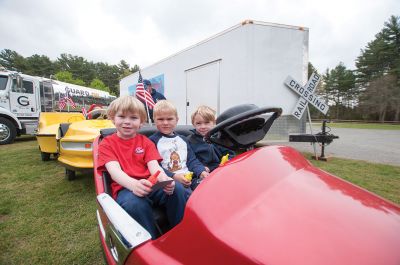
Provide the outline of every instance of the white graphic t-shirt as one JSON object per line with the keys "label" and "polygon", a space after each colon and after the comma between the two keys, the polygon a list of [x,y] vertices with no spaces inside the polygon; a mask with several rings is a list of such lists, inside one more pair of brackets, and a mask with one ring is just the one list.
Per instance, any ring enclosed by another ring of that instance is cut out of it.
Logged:
{"label": "white graphic t-shirt", "polygon": [[157,148],[163,160],[161,163],[162,167],[174,173],[185,173],[189,171],[187,165],[187,143],[179,136],[171,138],[162,136],[157,144]]}

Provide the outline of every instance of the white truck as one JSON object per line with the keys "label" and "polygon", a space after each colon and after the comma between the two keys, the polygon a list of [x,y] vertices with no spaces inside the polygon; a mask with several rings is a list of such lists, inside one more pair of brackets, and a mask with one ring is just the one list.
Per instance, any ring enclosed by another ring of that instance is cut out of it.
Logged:
{"label": "white truck", "polygon": [[[178,110],[179,124],[191,124],[191,114],[197,106],[204,104],[214,108],[218,114],[235,105],[247,103],[253,103],[260,107],[267,106],[275,106],[283,108],[283,116],[276,121],[272,129],[273,135],[287,137],[290,132],[300,133],[305,132],[306,114],[300,121],[290,114],[300,98],[283,83],[289,74],[304,84],[307,80],[308,62],[308,28],[247,20],[222,32],[141,70],[143,78],[151,81],[153,86],[175,104]],[[123,78],[120,82],[120,95],[135,95],[136,84],[138,80],[138,72]]]}
{"label": "white truck", "polygon": [[[76,105],[74,111],[81,111],[81,108],[94,103],[106,105],[115,98],[108,93],[103,91],[44,78],[27,75],[3,69],[0,69],[0,145],[5,144],[12,143],[16,137],[25,134],[34,134],[37,128],[39,116],[41,112],[46,112],[61,111],[58,105],[58,101],[65,96],[67,90]],[[74,110],[69,105],[63,110]]]}

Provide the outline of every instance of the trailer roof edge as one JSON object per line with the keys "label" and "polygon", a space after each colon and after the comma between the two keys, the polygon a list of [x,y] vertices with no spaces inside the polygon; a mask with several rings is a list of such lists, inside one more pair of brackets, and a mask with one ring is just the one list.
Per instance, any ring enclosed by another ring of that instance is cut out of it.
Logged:
{"label": "trailer roof edge", "polygon": [[[276,23],[259,21],[255,20],[247,19],[231,27],[209,37],[201,41],[197,42],[197,43],[177,52],[160,60],[145,67],[140,70],[146,70],[146,69],[158,64],[169,59],[178,55],[184,52],[194,48],[200,45],[218,37],[228,33],[235,29],[249,25],[256,25],[269,26],[283,28],[298,30],[306,31],[310,30],[307,27],[299,26],[288,25]],[[126,78],[130,77],[132,75],[137,74],[137,72],[134,73],[125,77],[120,80],[120,82]]]}

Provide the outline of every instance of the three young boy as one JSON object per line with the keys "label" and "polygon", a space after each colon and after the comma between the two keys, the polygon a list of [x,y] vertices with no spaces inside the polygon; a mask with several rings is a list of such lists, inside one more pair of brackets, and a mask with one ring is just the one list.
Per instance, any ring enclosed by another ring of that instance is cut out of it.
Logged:
{"label": "three young boy", "polygon": [[[149,138],[137,133],[146,119],[146,112],[142,102],[131,96],[123,96],[113,101],[107,111],[107,115],[113,122],[116,128],[116,133],[104,139],[99,146],[99,170],[108,171],[113,181],[111,185],[112,195],[119,205],[150,233],[153,239],[157,237],[157,232],[153,216],[152,208],[155,204],[165,206],[169,223],[172,227],[179,223],[183,217],[186,201],[191,192],[198,184],[205,177],[218,166],[220,158],[228,151],[206,143],[199,136],[204,136],[215,124],[215,112],[203,106],[192,115],[192,121],[195,128],[194,135],[191,144],[183,137],[174,132],[178,121],[177,110],[171,102],[164,100],[157,102],[154,108],[154,118],[158,131]],[[154,175],[159,170],[158,181],[174,180],[162,190],[151,191],[152,184],[148,179],[150,175]],[[195,174],[194,181],[187,179],[185,174],[190,171]],[[195,148],[202,162],[197,159],[191,145]]]}

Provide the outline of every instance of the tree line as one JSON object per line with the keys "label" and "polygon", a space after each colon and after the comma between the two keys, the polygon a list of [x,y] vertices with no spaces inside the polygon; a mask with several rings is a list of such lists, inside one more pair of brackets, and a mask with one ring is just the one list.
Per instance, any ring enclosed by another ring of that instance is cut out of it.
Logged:
{"label": "tree line", "polygon": [[[374,39],[367,44],[365,48],[361,49],[360,54],[355,61],[356,69],[354,70],[347,69],[345,65],[341,62],[333,69],[327,69],[322,76],[322,81],[318,87],[317,92],[323,96],[330,106],[329,117],[333,119],[354,120],[398,121],[400,117],[400,16],[392,16],[384,23],[384,27],[376,34]],[[311,109],[312,117],[317,118],[323,118],[315,109]],[[310,62],[309,67],[309,75],[316,70]]]}
{"label": "tree line", "polygon": [[[385,22],[381,31],[376,34],[374,39],[363,48],[355,61],[356,69],[349,69],[341,62],[333,69],[327,69],[322,75],[322,80],[317,89],[317,93],[323,96],[330,106],[329,118],[334,119],[392,121],[399,121],[400,111],[400,17],[392,16]],[[110,65],[102,62],[96,63],[88,61],[82,57],[62,53],[55,61],[51,61],[47,56],[36,54],[26,58],[11,50],[5,49],[0,52],[0,65],[9,69],[19,71],[31,75],[56,78],[61,81],[87,86],[107,91],[117,96],[119,95],[119,80],[124,77],[139,70],[137,65],[131,68],[127,62],[122,59],[118,65]],[[325,118],[318,111],[310,106],[312,118]],[[308,72],[310,77],[312,72],[317,71],[310,62]]]}
{"label": "tree line", "polygon": [[0,65],[9,70],[21,72],[25,74],[55,79],[65,82],[94,88],[109,92],[114,95],[119,95],[119,80],[126,76],[139,70],[138,66],[131,67],[127,62],[122,59],[118,65],[110,65],[106,63],[100,62],[95,63],[87,60],[82,57],[69,54],[62,54],[53,62],[48,56],[35,54],[28,57],[24,57],[16,52],[9,49],[5,49],[0,52]]}

